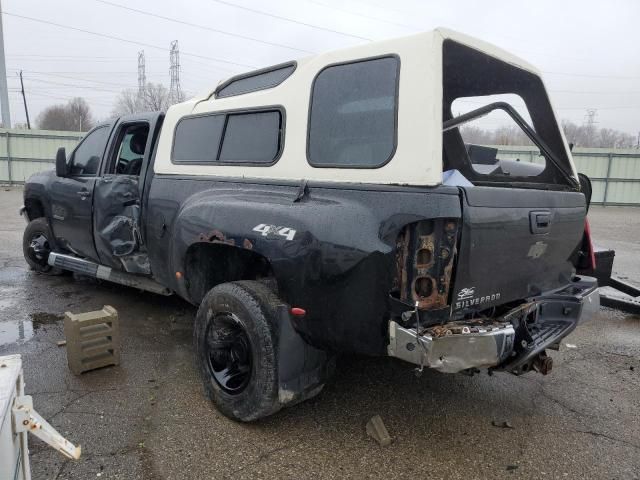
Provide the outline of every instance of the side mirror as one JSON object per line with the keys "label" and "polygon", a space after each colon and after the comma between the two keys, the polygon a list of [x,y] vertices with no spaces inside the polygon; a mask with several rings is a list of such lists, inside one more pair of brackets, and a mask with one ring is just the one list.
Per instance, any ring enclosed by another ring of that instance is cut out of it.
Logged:
{"label": "side mirror", "polygon": [[67,164],[66,151],[64,147],[60,147],[57,151],[56,158],[56,175],[59,177],[66,177],[68,173],[67,170]]}

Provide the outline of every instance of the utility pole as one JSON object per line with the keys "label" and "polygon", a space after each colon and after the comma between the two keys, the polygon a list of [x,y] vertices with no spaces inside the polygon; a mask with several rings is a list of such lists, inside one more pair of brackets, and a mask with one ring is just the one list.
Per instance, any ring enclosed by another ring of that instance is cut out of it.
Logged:
{"label": "utility pole", "polygon": [[0,2],[0,102],[2,125],[5,128],[11,128],[10,111],[9,107],[8,92],[4,46],[4,39],[2,23],[2,7]]}
{"label": "utility pole", "polygon": [[172,105],[181,101],[182,101],[182,94],[180,84],[180,68],[179,55],[178,40],[173,40],[170,45],[170,78],[169,101],[169,105]]}
{"label": "utility pole", "polygon": [[138,52],[138,98],[143,96],[146,84],[146,78],[145,55],[143,49],[142,51]]}
{"label": "utility pole", "polygon": [[22,93],[25,111],[27,126],[28,129],[31,129],[30,124],[30,122],[28,110],[24,88],[22,70],[21,70],[19,75],[20,77],[21,89],[21,93]]}

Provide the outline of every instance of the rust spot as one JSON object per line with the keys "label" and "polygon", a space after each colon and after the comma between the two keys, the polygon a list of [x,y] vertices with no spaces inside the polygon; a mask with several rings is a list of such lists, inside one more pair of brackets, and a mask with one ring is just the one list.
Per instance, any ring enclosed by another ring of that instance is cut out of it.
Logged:
{"label": "rust spot", "polygon": [[414,290],[416,294],[419,298],[423,299],[427,298],[431,296],[433,291],[433,283],[431,279],[427,277],[417,277],[414,282]]}
{"label": "rust spot", "polygon": [[432,250],[429,248],[422,248],[417,252],[416,259],[416,264],[421,267],[426,266],[432,262],[433,256]]}
{"label": "rust spot", "polygon": [[215,229],[208,233],[200,233],[197,238],[201,241],[212,243],[221,243],[230,245],[234,246],[236,242],[231,238],[227,238],[222,231]]}

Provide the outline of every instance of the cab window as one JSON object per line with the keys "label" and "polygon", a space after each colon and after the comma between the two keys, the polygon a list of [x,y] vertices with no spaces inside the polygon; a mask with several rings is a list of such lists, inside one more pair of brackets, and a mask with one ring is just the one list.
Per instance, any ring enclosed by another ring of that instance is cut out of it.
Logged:
{"label": "cab window", "polygon": [[97,128],[89,133],[78,146],[75,150],[69,162],[69,171],[71,176],[94,176],[97,174],[101,159],[104,153],[109,133],[109,129],[106,125]]}
{"label": "cab window", "polygon": [[110,166],[108,173],[138,176],[140,173],[146,148],[149,129],[149,125],[145,123],[141,124],[126,125],[121,128],[118,137],[117,149],[115,151],[115,157]]}

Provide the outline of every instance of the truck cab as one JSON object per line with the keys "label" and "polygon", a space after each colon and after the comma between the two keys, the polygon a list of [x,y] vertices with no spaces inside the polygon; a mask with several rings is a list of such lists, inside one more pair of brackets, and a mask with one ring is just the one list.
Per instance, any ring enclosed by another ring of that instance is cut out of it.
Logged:
{"label": "truck cab", "polygon": [[[42,271],[72,270],[163,294],[176,294],[200,308],[194,323],[194,346],[206,393],[224,414],[236,420],[252,421],[319,393],[330,374],[336,352],[400,358],[419,370],[431,368],[444,373],[472,373],[482,369],[514,373],[551,372],[552,359],[547,353],[598,307],[597,281],[576,274],[576,267],[590,256],[587,224],[587,199],[539,72],[525,61],[481,41],[444,29],[403,38],[376,42],[290,62],[236,76],[160,114],[124,118],[93,130],[68,158],[60,153],[56,173],[30,179],[25,191],[25,207],[30,223],[25,234],[25,255],[30,265]],[[501,158],[495,149],[469,139],[474,123],[498,113],[504,115],[525,141],[537,147],[540,154],[528,160]]]}
{"label": "truck cab", "polygon": [[30,219],[42,218],[47,224],[48,232],[38,231],[26,247],[25,255],[31,266],[40,271],[60,271],[47,263],[50,251],[70,254],[122,272],[145,275],[151,275],[144,238],[145,234],[141,217],[144,206],[144,189],[152,177],[152,155],[164,115],[160,112],[120,117],[111,123],[100,124],[91,130],[68,156],[63,148],[58,151],[55,171],[38,173],[25,186],[25,215]]}

